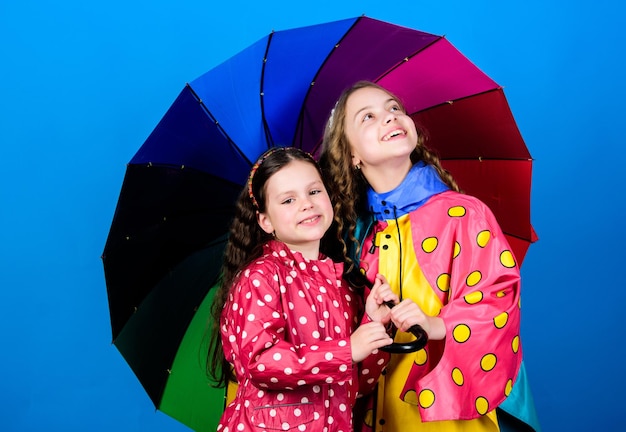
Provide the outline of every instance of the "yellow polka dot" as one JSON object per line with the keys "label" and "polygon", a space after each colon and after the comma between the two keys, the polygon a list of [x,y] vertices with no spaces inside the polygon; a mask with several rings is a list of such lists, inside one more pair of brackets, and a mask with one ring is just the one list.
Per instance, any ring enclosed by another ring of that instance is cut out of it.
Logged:
{"label": "yellow polka dot", "polygon": [[459,385],[457,386],[462,386],[464,383],[464,378],[462,373],[460,369],[455,367],[452,371],[452,378],[455,384]]}
{"label": "yellow polka dot", "polygon": [[439,290],[443,292],[447,292],[449,290],[450,286],[450,275],[445,273],[444,273],[440,275],[439,275],[436,281],[436,284]]}
{"label": "yellow polka dot", "polygon": [[433,404],[435,400],[435,394],[429,389],[425,389],[420,392],[419,397],[419,404],[424,408],[428,408],[433,405]]}
{"label": "yellow polka dot", "polygon": [[494,324],[496,328],[500,329],[504,327],[508,321],[508,314],[507,312],[503,312],[494,318]]}
{"label": "yellow polka dot", "polygon": [[433,252],[436,248],[438,244],[438,241],[436,237],[428,237],[422,241],[422,248],[424,252],[429,253]]}
{"label": "yellow polka dot", "polygon": [[470,328],[467,325],[463,324],[458,324],[453,330],[453,336],[454,340],[460,343],[464,343],[465,342],[470,338],[471,332]]}
{"label": "yellow polka dot", "polygon": [[482,277],[481,273],[479,271],[475,271],[471,273],[467,276],[466,282],[467,286],[471,286],[470,287],[474,286],[479,283]]}
{"label": "yellow polka dot", "polygon": [[470,304],[474,304],[478,303],[483,300],[483,293],[480,291],[475,291],[473,292],[468,294],[464,296],[466,303]]}
{"label": "yellow polka dot", "polygon": [[520,295],[518,302],[518,308],[522,309],[521,308],[521,297]]}
{"label": "yellow polka dot", "polygon": [[495,355],[491,353],[484,355],[481,360],[481,368],[485,371],[491,371],[495,366],[497,362],[497,359]]}
{"label": "yellow polka dot", "polygon": [[464,207],[460,206],[454,206],[456,207],[451,207],[448,211],[448,215],[451,217],[461,217],[465,215],[466,214],[466,210]]}
{"label": "yellow polka dot", "polygon": [[486,398],[482,397],[478,397],[475,402],[477,411],[480,415],[485,415],[489,410],[489,404]]}
{"label": "yellow polka dot", "polygon": [[365,414],[364,418],[364,422],[368,427],[373,428],[373,424],[374,414],[372,409],[368,409]]}
{"label": "yellow polka dot", "polygon": [[415,358],[415,364],[421,366],[425,364],[426,364],[428,357],[427,353],[425,349],[420,349],[422,350],[417,351]]}
{"label": "yellow polka dot", "polygon": [[414,390],[408,390],[404,396],[403,400],[407,403],[414,405],[417,405],[418,403],[416,393]]}
{"label": "yellow polka dot", "polygon": [[453,259],[455,258],[459,255],[461,251],[461,247],[459,243],[455,241],[453,255]]}
{"label": "yellow polka dot", "polygon": [[505,396],[509,396],[512,390],[512,381],[513,380],[509,379],[506,384],[505,389]]}
{"label": "yellow polka dot", "polygon": [[496,297],[501,298],[505,297],[506,293],[505,291],[499,291],[496,293]]}
{"label": "yellow polka dot", "polygon": [[490,239],[491,235],[490,231],[489,230],[485,230],[478,233],[476,240],[479,247],[484,248],[488,243]]}
{"label": "yellow polka dot", "polygon": [[510,250],[506,250],[501,253],[500,257],[500,261],[503,266],[507,268],[511,268],[515,267],[515,261],[513,255]]}
{"label": "yellow polka dot", "polygon": [[515,336],[513,339],[512,344],[512,349],[514,353],[517,353],[519,350],[520,341],[519,336]]}

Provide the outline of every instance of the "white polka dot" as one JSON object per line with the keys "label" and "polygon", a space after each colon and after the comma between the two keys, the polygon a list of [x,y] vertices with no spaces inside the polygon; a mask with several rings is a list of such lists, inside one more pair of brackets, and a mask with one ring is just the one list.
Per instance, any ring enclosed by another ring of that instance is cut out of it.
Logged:
{"label": "white polka dot", "polygon": [[258,370],[262,372],[265,371],[265,365],[263,364],[259,364],[257,367]]}
{"label": "white polka dot", "polygon": [[269,414],[271,417],[275,417],[277,413],[275,409],[271,409],[270,411],[269,409]]}
{"label": "white polka dot", "polygon": [[253,278],[252,283],[255,287],[259,287],[261,284],[259,280],[258,279],[254,279]]}
{"label": "white polka dot", "polygon": [[321,338],[320,337],[320,335],[319,331],[316,330],[312,332],[312,336],[317,339]]}
{"label": "white polka dot", "polygon": [[237,303],[233,303],[232,308],[233,311],[236,311],[238,309],[238,305]]}
{"label": "white polka dot", "polygon": [[345,347],[347,345],[347,341],[345,339],[341,339],[338,343],[338,346],[343,347]]}
{"label": "white polka dot", "polygon": [[273,358],[276,361],[280,361],[282,357],[280,353],[274,353]]}
{"label": "white polka dot", "polygon": [[241,334],[241,335],[244,340],[247,336],[247,332],[245,331],[244,330]]}
{"label": "white polka dot", "polygon": [[325,382],[329,384],[333,383],[334,380],[333,377],[327,377],[325,381],[327,381]]}
{"label": "white polka dot", "polygon": [[245,298],[249,300],[250,299],[252,295],[251,292],[247,292],[245,296]]}
{"label": "white polka dot", "polygon": [[325,355],[325,359],[329,361],[333,359],[333,357],[334,357],[332,353],[328,352]]}
{"label": "white polka dot", "polygon": [[236,336],[234,335],[230,335],[229,338],[229,342],[234,343],[236,340]]}
{"label": "white polka dot", "polygon": [[300,409],[298,408],[294,409],[294,413],[293,411],[294,416],[298,417],[301,416],[302,413]]}
{"label": "white polka dot", "polygon": [[265,392],[262,390],[261,390],[257,393],[257,397],[260,398],[262,398],[264,396]]}
{"label": "white polka dot", "polygon": [[311,269],[314,271],[317,271],[315,272],[319,271],[319,267],[317,265],[313,265]]}
{"label": "white polka dot", "polygon": [[248,321],[254,321],[255,319],[255,315],[253,314],[249,314],[247,317]]}
{"label": "white polka dot", "polygon": [[340,371],[343,372],[347,371],[348,370],[348,366],[344,364],[345,365],[341,365],[339,368]]}
{"label": "white polka dot", "polygon": [[299,266],[301,270],[305,270],[306,268],[306,264],[302,262],[298,264],[300,265]]}
{"label": "white polka dot", "polygon": [[302,298],[306,297],[305,296],[305,293],[301,290],[298,291],[298,296]]}
{"label": "white polka dot", "polygon": [[288,307],[290,310],[294,310],[295,309],[295,305],[291,302],[288,303]]}
{"label": "white polka dot", "polygon": [[334,330],[335,330],[336,333],[341,333],[341,328],[339,326],[335,326]]}
{"label": "white polka dot", "polygon": [[319,289],[321,293],[325,294],[326,292],[327,294],[327,291],[325,287],[321,286]]}
{"label": "white polka dot", "polygon": [[270,380],[271,382],[275,384],[279,382],[279,380],[277,378],[273,377]]}
{"label": "white polka dot", "polygon": [[313,351],[317,351],[319,348],[319,346],[315,345],[311,345],[310,348]]}
{"label": "white polka dot", "polygon": [[322,390],[321,389],[319,385],[314,385],[312,391],[313,389],[313,392],[317,394],[318,393]]}
{"label": "white polka dot", "polygon": [[320,369],[318,367],[314,367],[311,369],[311,373],[314,374],[318,374]]}
{"label": "white polka dot", "polygon": [[302,315],[299,319],[300,324],[305,325],[307,322],[307,318],[303,316]]}
{"label": "white polka dot", "polygon": [[241,423],[237,425],[237,430],[241,431],[245,429],[245,428],[244,424]]}
{"label": "white polka dot", "polygon": [[368,384],[373,384],[375,380],[374,378],[369,378],[367,381]]}
{"label": "white polka dot", "polygon": [[292,373],[292,369],[288,367],[284,369],[284,373],[287,375],[291,375]]}
{"label": "white polka dot", "polygon": [[339,410],[343,412],[345,412],[347,408],[345,404],[339,404]]}
{"label": "white polka dot", "polygon": [[333,424],[334,422],[334,418],[331,416],[329,416],[328,419],[328,424]]}
{"label": "white polka dot", "polygon": [[306,385],[306,381],[304,380],[300,380],[296,383],[300,386],[302,386]]}
{"label": "white polka dot", "polygon": [[265,303],[260,300],[257,300],[257,305],[261,307],[265,306]]}
{"label": "white polka dot", "polygon": [[285,422],[282,425],[282,429],[285,430],[289,430],[290,428],[290,427],[289,423]]}
{"label": "white polka dot", "polygon": [[291,284],[293,282],[293,278],[291,276],[287,276],[285,279],[288,284]]}
{"label": "white polka dot", "polygon": [[280,317],[280,313],[277,311],[273,311],[272,316],[275,319],[279,319]]}
{"label": "white polka dot", "polygon": [[273,298],[270,294],[266,294],[264,297],[264,301],[269,303],[270,302],[274,299]]}
{"label": "white polka dot", "polygon": [[328,319],[330,315],[328,311],[326,309],[323,313],[323,317],[327,319]]}
{"label": "white polka dot", "polygon": [[315,304],[311,304],[311,308],[313,312],[316,312],[316,308]]}
{"label": "white polka dot", "polygon": [[370,370],[366,368],[362,370],[362,374],[365,375],[369,374],[370,372]]}
{"label": "white polka dot", "polygon": [[384,359],[380,359],[377,361],[377,365],[381,365],[384,364],[385,360]]}

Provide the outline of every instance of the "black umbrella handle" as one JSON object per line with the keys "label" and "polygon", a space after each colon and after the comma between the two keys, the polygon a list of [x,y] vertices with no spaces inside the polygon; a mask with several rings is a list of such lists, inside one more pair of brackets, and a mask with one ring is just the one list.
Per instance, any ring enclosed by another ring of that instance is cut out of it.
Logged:
{"label": "black umbrella handle", "polygon": [[[405,343],[397,343],[395,342],[387,346],[380,348],[383,351],[398,354],[402,354],[414,352],[424,348],[428,340],[427,334],[423,328],[416,324],[409,328],[409,332],[413,334],[416,338],[415,340]],[[372,288],[373,284],[359,269],[353,269],[353,270],[344,274],[344,276],[354,287],[361,288],[365,286]],[[391,309],[396,306],[392,301],[382,303]],[[349,267],[347,263],[345,267]]]}
{"label": "black umbrella handle", "polygon": [[[404,343],[399,343],[395,342],[389,345],[379,348],[383,351],[395,354],[402,354],[415,352],[425,347],[428,340],[427,334],[423,328],[416,323],[407,330],[417,338],[412,341]],[[392,302],[388,301],[383,303],[391,309],[396,305]]]}

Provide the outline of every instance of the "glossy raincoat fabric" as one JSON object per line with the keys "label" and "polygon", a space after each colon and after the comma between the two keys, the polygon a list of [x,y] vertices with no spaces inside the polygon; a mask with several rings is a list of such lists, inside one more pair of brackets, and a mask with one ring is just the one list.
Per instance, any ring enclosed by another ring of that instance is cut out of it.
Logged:
{"label": "glossy raincoat fabric", "polygon": [[363,298],[342,282],[343,265],[326,258],[307,260],[300,253],[289,250],[282,242],[270,241],[264,248],[264,255],[247,267],[233,287],[222,314],[222,340],[226,357],[233,365],[239,384],[235,398],[226,408],[217,431],[223,432],[276,430],[352,432],[352,409],[359,392],[369,392],[375,386],[377,379],[390,355],[381,352],[370,356],[361,364],[353,366],[351,357],[350,334],[359,325],[363,311]]}
{"label": "glossy raincoat fabric", "polygon": [[[478,199],[449,190],[440,182],[431,168],[420,165],[414,167],[401,185],[390,193],[379,195],[370,191],[367,201],[378,219],[362,248],[361,265],[371,279],[378,272],[384,274],[401,298],[412,298],[427,314],[444,318],[447,334],[443,341],[430,341],[424,349],[414,353],[394,356],[379,384],[377,411],[371,412],[369,425],[377,430],[394,431],[405,430],[408,423],[414,431],[499,430],[495,410],[510,393],[515,382],[522,357],[519,331],[520,317],[520,280],[519,269],[510,248],[491,211]],[[407,341],[411,336],[398,331],[396,341]]]}

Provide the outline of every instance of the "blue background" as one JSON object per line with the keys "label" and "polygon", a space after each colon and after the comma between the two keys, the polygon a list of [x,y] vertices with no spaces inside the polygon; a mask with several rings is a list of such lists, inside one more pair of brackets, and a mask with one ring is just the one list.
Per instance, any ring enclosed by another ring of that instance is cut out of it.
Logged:
{"label": "blue background", "polygon": [[353,4],[322,0],[305,7],[294,1],[241,2],[117,0],[99,3],[70,0],[0,0],[0,325],[2,337],[0,352],[0,431],[184,431],[188,429],[156,410],[111,341],[105,282],[100,259],[128,161],[156,125],[185,84],[275,29],[282,30],[362,15],[446,36],[452,43],[502,86],[534,160],[532,219],[541,240],[531,247],[523,266],[523,338],[527,367],[544,431],[619,430],[626,382],[622,356],[624,284],[617,272],[624,264],[624,194],[623,190],[624,126],[624,13],[618,1],[571,2],[539,1],[509,2],[484,1],[392,2],[366,0]]}

